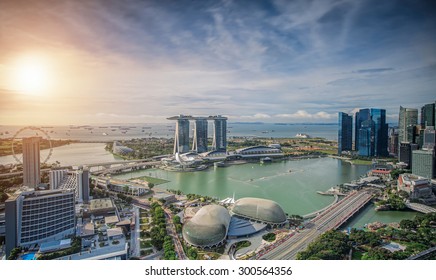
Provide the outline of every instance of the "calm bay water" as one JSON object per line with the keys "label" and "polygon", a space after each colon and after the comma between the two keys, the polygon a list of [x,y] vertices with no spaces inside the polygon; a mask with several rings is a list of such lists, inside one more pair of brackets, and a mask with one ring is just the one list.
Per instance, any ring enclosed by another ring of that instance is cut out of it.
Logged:
{"label": "calm bay water", "polygon": [[116,176],[123,179],[146,175],[165,179],[171,182],[159,185],[160,188],[181,190],[185,193],[194,193],[216,197],[223,199],[235,195],[235,199],[250,196],[271,199],[279,203],[288,214],[306,214],[327,206],[333,201],[333,197],[320,195],[315,191],[324,191],[335,185],[351,181],[366,173],[369,167],[353,165],[331,158],[318,158],[293,161],[284,161],[265,165],[253,164],[236,165],[225,168],[211,168],[207,171],[178,173],[161,170],[144,170]]}

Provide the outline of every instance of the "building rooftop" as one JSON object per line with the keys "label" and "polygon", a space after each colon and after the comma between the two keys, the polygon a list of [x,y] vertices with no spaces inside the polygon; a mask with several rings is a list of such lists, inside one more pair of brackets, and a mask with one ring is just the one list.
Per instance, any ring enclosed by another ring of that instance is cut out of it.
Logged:
{"label": "building rooftop", "polygon": [[206,205],[199,210],[189,221],[184,224],[182,233],[185,240],[189,243],[196,246],[214,246],[225,240],[230,222],[231,217],[227,209],[218,205]]}
{"label": "building rooftop", "polygon": [[119,222],[119,220],[117,216],[115,215],[111,215],[113,216],[108,216],[104,218],[105,220],[105,224],[114,224]]}
{"label": "building rooftop", "polygon": [[96,211],[104,209],[110,209],[115,208],[115,207],[111,199],[109,198],[106,198],[102,199],[96,199],[90,200],[89,209],[91,211]]}
{"label": "building rooftop", "polygon": [[115,228],[113,228],[107,229],[107,234],[108,238],[119,236],[124,236],[123,230],[121,228],[117,227]]}
{"label": "building rooftop", "polygon": [[271,200],[264,199],[258,198],[243,198],[236,201],[232,209],[232,211],[235,215],[263,222],[277,224],[281,224],[287,221],[286,215],[283,210],[279,204]]}

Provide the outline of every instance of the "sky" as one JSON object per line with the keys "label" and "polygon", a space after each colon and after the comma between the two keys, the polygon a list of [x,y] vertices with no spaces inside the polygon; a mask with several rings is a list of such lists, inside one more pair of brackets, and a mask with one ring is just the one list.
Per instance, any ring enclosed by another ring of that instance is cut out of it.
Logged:
{"label": "sky", "polygon": [[228,116],[230,121],[293,122],[337,122],[338,111],[353,113],[359,108],[382,108],[387,110],[388,121],[397,122],[399,106],[417,108],[436,101],[436,5],[433,1],[409,0],[356,0],[248,1],[215,0],[211,1],[81,0],[70,1],[54,0],[0,0],[0,125],[124,123],[162,123],[170,116],[182,114],[195,116],[222,115]]}

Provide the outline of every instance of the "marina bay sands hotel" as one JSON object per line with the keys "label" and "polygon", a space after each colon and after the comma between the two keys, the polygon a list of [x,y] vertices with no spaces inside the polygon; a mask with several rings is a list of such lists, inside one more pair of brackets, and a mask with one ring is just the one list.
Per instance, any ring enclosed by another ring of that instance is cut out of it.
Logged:
{"label": "marina bay sands hotel", "polygon": [[180,116],[169,117],[168,120],[176,120],[174,148],[174,154],[179,153],[186,153],[190,151],[189,144],[190,120],[194,121],[194,133],[193,138],[192,151],[199,153],[208,152],[208,121],[210,120],[214,122],[212,151],[226,151],[227,143],[227,118],[220,115],[205,117],[197,117],[180,115]]}

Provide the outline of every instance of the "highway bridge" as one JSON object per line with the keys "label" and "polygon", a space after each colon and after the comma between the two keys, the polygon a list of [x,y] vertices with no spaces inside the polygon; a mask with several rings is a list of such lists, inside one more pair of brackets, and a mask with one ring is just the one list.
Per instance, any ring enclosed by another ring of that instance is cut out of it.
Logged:
{"label": "highway bridge", "polygon": [[272,260],[283,259],[296,259],[297,253],[303,250],[313,241],[319,236],[325,232],[332,229],[336,229],[344,223],[369,202],[372,198],[372,192],[365,190],[362,190],[353,192],[337,203],[332,205],[323,212],[311,220],[309,222],[304,230],[296,233],[292,233],[290,237],[285,237],[284,241],[279,240],[280,244],[265,249],[257,253],[255,257],[257,259],[268,259]]}
{"label": "highway bridge", "polygon": [[[119,165],[117,166],[133,163],[146,163],[153,162],[149,160],[151,159],[144,159],[140,160],[131,160],[103,162],[97,163],[85,163],[80,165],[88,168],[97,167],[109,168],[113,165]],[[22,176],[23,172],[22,171],[18,171],[16,172],[4,173],[0,174],[0,179],[5,178],[9,178],[17,176]],[[41,169],[41,172],[47,172],[51,170],[68,169],[70,169],[74,167],[70,165],[71,166],[60,166],[53,168],[49,168]],[[155,162],[157,161],[152,161]]]}
{"label": "highway bridge", "polygon": [[123,162],[122,164],[113,167],[91,172],[95,175],[103,175],[120,172],[124,171],[128,171],[135,170],[147,167],[152,167],[161,164],[161,162],[159,161],[145,161],[147,162],[127,163],[127,164]]}
{"label": "highway bridge", "polygon": [[406,259],[408,260],[412,260],[425,259],[431,254],[436,252],[436,247],[433,247],[426,250],[410,257]]}
{"label": "highway bridge", "polygon": [[436,212],[436,209],[432,207],[422,204],[416,203],[412,203],[408,202],[407,204],[406,202],[406,207],[407,207],[413,210],[426,214],[434,212]]}

